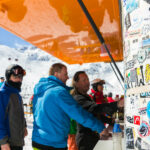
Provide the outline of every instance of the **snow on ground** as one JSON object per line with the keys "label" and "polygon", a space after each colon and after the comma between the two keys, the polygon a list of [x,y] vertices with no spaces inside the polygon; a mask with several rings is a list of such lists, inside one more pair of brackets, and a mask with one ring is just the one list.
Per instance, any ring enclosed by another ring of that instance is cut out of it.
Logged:
{"label": "snow on ground", "polygon": [[33,150],[31,144],[32,146],[32,138],[31,140],[32,135],[33,123],[33,115],[26,115],[27,126],[28,134],[26,138],[25,136],[25,145],[23,149],[26,150]]}

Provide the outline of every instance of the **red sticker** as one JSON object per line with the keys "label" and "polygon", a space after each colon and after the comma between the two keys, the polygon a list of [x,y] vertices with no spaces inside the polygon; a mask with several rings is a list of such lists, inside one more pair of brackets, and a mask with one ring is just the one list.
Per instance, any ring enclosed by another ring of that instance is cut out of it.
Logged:
{"label": "red sticker", "polygon": [[140,125],[140,116],[134,116],[134,124],[139,125]]}

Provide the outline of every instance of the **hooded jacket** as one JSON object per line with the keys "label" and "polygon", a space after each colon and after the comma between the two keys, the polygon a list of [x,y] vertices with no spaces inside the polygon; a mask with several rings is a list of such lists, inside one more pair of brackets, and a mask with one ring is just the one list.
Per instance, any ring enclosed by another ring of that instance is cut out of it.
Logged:
{"label": "hooded jacket", "polygon": [[34,121],[32,138],[33,142],[35,142],[42,145],[49,146],[57,148],[63,148],[67,147],[67,140],[70,128],[70,117],[84,126],[90,128],[94,131],[100,132],[105,128],[102,122],[98,120],[91,114],[84,110],[83,109],[72,97],[69,92],[70,88],[65,85],[64,83],[54,76],[50,76],[47,78],[41,78],[39,82],[35,87],[34,89],[33,108]]}
{"label": "hooded jacket", "polygon": [[0,145],[3,144],[9,143],[12,146],[23,146],[24,144],[24,134],[26,125],[25,121],[23,108],[22,99],[19,93],[19,90],[10,86],[5,83],[4,83],[0,89]]}

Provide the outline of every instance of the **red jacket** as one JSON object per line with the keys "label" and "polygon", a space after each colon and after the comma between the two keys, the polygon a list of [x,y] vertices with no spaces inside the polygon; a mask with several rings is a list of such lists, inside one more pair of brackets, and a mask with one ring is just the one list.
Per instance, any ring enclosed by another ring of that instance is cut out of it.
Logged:
{"label": "red jacket", "polygon": [[108,103],[116,102],[114,101],[116,100],[112,99],[112,97],[107,97]]}
{"label": "red jacket", "polygon": [[106,103],[104,99],[103,92],[93,91],[95,90],[91,89],[91,94],[89,96],[97,103],[95,104],[99,104]]}

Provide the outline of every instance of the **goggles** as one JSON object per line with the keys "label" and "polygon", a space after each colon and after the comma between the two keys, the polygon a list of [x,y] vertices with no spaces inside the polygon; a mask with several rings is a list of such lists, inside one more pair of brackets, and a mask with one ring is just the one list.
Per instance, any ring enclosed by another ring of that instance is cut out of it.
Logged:
{"label": "goggles", "polygon": [[16,76],[14,75],[13,75],[15,79],[19,78],[22,79],[23,77],[24,76],[20,74]]}
{"label": "goggles", "polygon": [[12,69],[12,74],[15,76],[22,76],[22,77],[26,75],[26,71],[24,69],[20,68],[15,68],[17,69]]}

